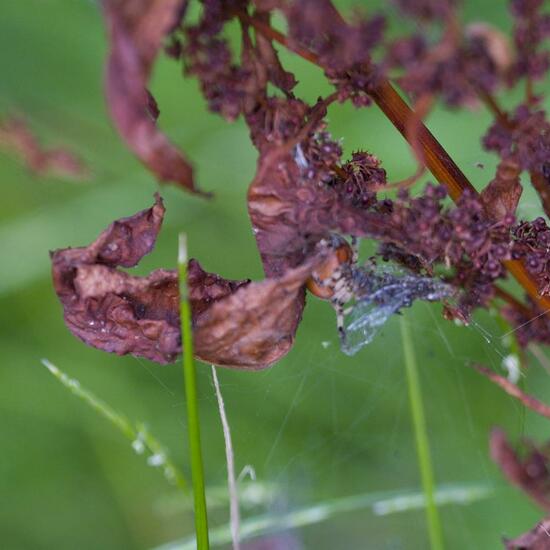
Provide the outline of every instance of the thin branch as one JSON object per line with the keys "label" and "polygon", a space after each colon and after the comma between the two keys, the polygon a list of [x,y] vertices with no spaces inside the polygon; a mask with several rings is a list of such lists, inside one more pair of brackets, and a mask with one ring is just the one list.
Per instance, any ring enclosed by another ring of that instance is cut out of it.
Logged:
{"label": "thin branch", "polygon": [[543,173],[539,172],[531,171],[530,174],[530,180],[533,186],[537,192],[539,196],[543,209],[546,215],[550,217],[550,183],[546,179]]}
{"label": "thin branch", "polygon": [[530,342],[527,348],[535,357],[539,363],[548,374],[550,374],[550,361],[541,348],[539,344],[534,344],[536,343]]}
{"label": "thin branch", "polygon": [[522,313],[527,317],[532,317],[534,311],[528,307],[520,301],[515,297],[501,287],[495,284],[495,296],[501,299],[506,302],[517,310]]}
{"label": "thin branch", "polygon": [[478,96],[488,109],[500,123],[508,129],[512,129],[515,125],[509,120],[509,115],[498,103],[497,99],[490,93],[480,89],[476,87],[476,92]]}
{"label": "thin branch", "polygon": [[406,139],[410,143],[412,151],[417,163],[417,167],[414,173],[410,176],[402,180],[384,185],[373,189],[376,192],[380,190],[385,191],[410,187],[419,180],[426,171],[426,165],[424,155],[418,137],[420,127],[432,108],[434,97],[430,94],[421,96],[415,103],[413,110],[415,115],[408,120],[405,130]]}
{"label": "thin branch", "polygon": [[473,368],[485,376],[494,383],[502,388],[507,393],[518,400],[528,408],[540,415],[549,419],[550,419],[550,407],[537,399],[525,393],[516,385],[511,382],[506,378],[483,366],[474,363]]}
{"label": "thin branch", "polygon": [[243,12],[238,12],[237,14],[240,20],[248,24],[253,27],[267,38],[280,44],[292,51],[304,59],[311,62],[316,65],[320,65],[319,59],[317,55],[309,50],[290,43],[285,35],[272,27],[268,24]]}
{"label": "thin branch", "polygon": [[[418,123],[417,142],[424,157],[426,165],[438,181],[446,186],[452,199],[456,201],[466,190],[478,194],[471,183],[433,135],[423,123]],[[369,93],[378,106],[408,142],[407,130],[411,119],[415,120],[416,116],[389,81],[384,81]]]}

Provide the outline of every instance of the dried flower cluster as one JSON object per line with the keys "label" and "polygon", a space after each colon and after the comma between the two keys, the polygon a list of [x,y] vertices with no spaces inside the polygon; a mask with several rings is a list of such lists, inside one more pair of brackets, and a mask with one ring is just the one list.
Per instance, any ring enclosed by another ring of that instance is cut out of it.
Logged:
{"label": "dried flower cluster", "polygon": [[497,120],[489,129],[483,140],[483,145],[487,150],[496,152],[500,157],[514,163],[522,170],[537,172],[543,172],[550,158],[550,123],[547,119],[546,112],[535,106],[521,104],[507,120]]}
{"label": "dried flower cluster", "polygon": [[[160,111],[147,86],[155,60],[164,45],[167,54],[182,62],[184,74],[198,78],[208,107],[231,122],[242,115],[249,128],[251,139],[259,154],[256,175],[248,191],[248,207],[267,281],[282,281],[289,273],[319,260],[318,242],[334,233],[374,239],[379,242],[379,257],[399,263],[417,275],[442,278],[456,289],[457,304],[447,307],[446,313],[467,320],[474,307],[486,307],[497,296],[508,300],[504,315],[518,327],[534,316],[550,288],[547,273],[549,232],[542,220],[516,222],[515,213],[522,191],[521,172],[529,172],[545,208],[550,208],[550,197],[540,180],[548,177],[550,126],[533,85],[549,69],[545,40],[549,33],[549,17],[539,0],[512,0],[510,11],[514,22],[513,41],[487,23],[475,22],[462,28],[456,2],[448,0],[395,1],[403,16],[417,21],[417,32],[388,40],[386,32],[392,23],[382,14],[355,13],[350,23],[329,0],[204,0],[197,20],[186,20],[188,1],[104,0],[104,12],[109,31],[110,48],[106,79],[107,99],[115,124],[134,153],[163,181],[173,181],[197,193],[191,165],[155,126]],[[403,189],[394,200],[387,198],[386,173],[375,154],[357,150],[348,161],[343,158],[341,145],[328,134],[325,117],[332,102],[350,100],[357,108],[376,103],[409,141],[418,159],[435,174],[441,185],[429,185],[418,197]],[[436,99],[456,107],[485,103],[496,117],[483,139],[483,146],[501,157],[497,172],[479,195],[421,122]],[[311,106],[294,94],[297,78],[281,65],[275,42],[320,66],[335,92]],[[496,91],[526,81],[525,99],[509,114],[499,106]],[[531,295],[527,305],[521,305],[495,284],[511,272]],[[548,322],[544,315],[519,332],[520,342],[550,341]],[[292,342],[305,302],[304,286],[297,291],[284,341]],[[395,93],[388,79],[396,79],[420,109],[415,116]],[[160,344],[163,361],[174,357],[180,347],[175,332],[167,348]],[[288,37],[270,26],[275,11],[288,20]],[[240,30],[240,45],[236,49],[225,32],[227,25],[235,22]],[[246,365],[251,361],[225,358],[225,353],[208,359],[221,364]],[[114,351],[156,355],[132,346],[114,346]],[[169,309],[158,315],[177,327],[177,312]],[[75,285],[76,301],[89,298],[79,285]],[[54,257],[54,273],[64,265],[59,252]],[[458,205],[446,206],[446,187]],[[230,295],[220,297],[220,306],[231,307]],[[85,337],[83,327],[78,334],[92,344],[94,339]],[[195,307],[197,335],[200,315]],[[162,329],[154,340],[165,338]]]}

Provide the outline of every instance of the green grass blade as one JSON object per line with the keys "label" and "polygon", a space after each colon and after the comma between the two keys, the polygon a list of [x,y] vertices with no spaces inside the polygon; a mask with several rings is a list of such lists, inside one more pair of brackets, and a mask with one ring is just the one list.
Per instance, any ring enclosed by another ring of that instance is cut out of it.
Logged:
{"label": "green grass blade", "polygon": [[199,412],[197,395],[196,372],[193,350],[191,316],[191,310],[188,298],[187,275],[187,244],[185,235],[180,234],[179,239],[178,263],[180,300],[180,318],[183,352],[182,356],[188,419],[189,448],[191,457],[191,468],[194,499],[195,530],[196,532],[197,550],[205,550],[209,549],[208,527],[203,466],[201,446]]}
{"label": "green grass blade", "polygon": [[413,427],[415,436],[418,461],[422,484],[426,505],[426,516],[431,550],[443,550],[444,546],[442,529],[439,514],[435,497],[434,480],[423,401],[414,348],[409,326],[403,315],[400,320],[403,348]]}
{"label": "green grass blade", "polygon": [[[242,521],[240,531],[241,541],[280,531],[317,524],[331,519],[336,516],[369,508],[376,516],[422,509],[426,507],[425,492],[411,491],[390,491],[362,494],[324,501],[286,513],[255,516]],[[442,484],[435,492],[435,502],[440,505],[456,504],[466,505],[492,496],[495,491],[494,487],[485,483]],[[210,530],[210,541],[213,546],[222,546],[231,544],[231,525],[227,524]],[[194,550],[197,540],[193,537],[188,539],[171,542],[155,548],[154,550]]]}
{"label": "green grass blade", "polygon": [[47,359],[42,359],[42,363],[65,387],[91,407],[94,411],[114,425],[125,437],[131,441],[132,447],[137,454],[143,454],[148,451],[147,463],[154,467],[162,468],[165,478],[186,492],[189,491],[188,484],[181,472],[171,460],[160,442],[151,434],[143,423],[133,424],[127,417],[116,410],[82,386],[78,380],[70,377]]}

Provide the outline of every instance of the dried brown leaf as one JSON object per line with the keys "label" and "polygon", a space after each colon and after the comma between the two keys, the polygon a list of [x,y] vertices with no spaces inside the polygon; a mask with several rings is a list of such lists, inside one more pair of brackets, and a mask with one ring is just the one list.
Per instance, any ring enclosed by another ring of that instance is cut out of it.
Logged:
{"label": "dried brown leaf", "polygon": [[[159,363],[172,362],[181,351],[178,276],[175,270],[157,269],[146,277],[136,277],[116,268],[135,266],[142,257],[153,249],[164,215],[162,200],[158,195],[154,206],[133,216],[115,221],[88,247],[59,250],[51,254],[54,286],[63,306],[65,322],[72,333],[89,345],[110,352],[146,357]],[[214,274],[205,272],[194,259],[189,262],[188,286],[192,311],[195,355],[203,361],[223,366],[254,370],[268,367],[287,353],[292,347],[305,302],[305,282],[324,256],[316,255],[298,268],[289,270],[280,278],[251,283],[247,281],[231,281]]]}
{"label": "dried brown leaf", "polygon": [[532,444],[527,443],[528,451],[523,457],[511,446],[502,430],[495,429],[491,433],[490,442],[491,457],[509,481],[524,492],[545,511],[550,511],[550,473],[548,469],[548,449],[538,449]]}
{"label": "dried brown leaf", "polygon": [[22,118],[12,116],[0,121],[0,150],[4,150],[18,157],[23,164],[36,174],[41,176],[49,174],[68,179],[81,180],[89,177],[89,170],[79,157],[65,148],[44,148],[36,136]]}
{"label": "dried brown leaf", "polygon": [[[280,277],[289,269],[300,265],[311,256],[318,241],[333,232],[360,236],[380,234],[384,226],[380,216],[362,203],[355,201],[353,193],[349,193],[345,182],[334,173],[331,166],[315,165],[306,158],[313,155],[315,147],[321,148],[323,144],[316,144],[316,135],[322,128],[322,119],[326,112],[325,104],[321,101],[308,112],[301,102],[271,102],[263,114],[264,118],[261,124],[255,121],[256,128],[265,131],[266,138],[262,140],[253,134],[253,138],[260,152],[256,174],[248,192],[248,208],[265,272],[268,277]],[[372,156],[371,186],[382,185],[385,180],[385,173],[376,159]],[[320,181],[320,173],[333,177],[333,181]]]}
{"label": "dried brown leaf", "polygon": [[173,182],[187,190],[196,193],[201,193],[195,186],[192,167],[181,151],[177,149],[157,127],[155,118],[150,112],[157,112],[156,104],[147,89],[154,62],[166,36],[179,21],[187,5],[186,0],[104,0],[104,13],[108,29],[110,45],[106,75],[106,92],[109,110],[117,128],[129,147],[148,169],[152,171],[161,182]]}
{"label": "dried brown leaf", "polygon": [[550,407],[528,394],[524,392],[515,384],[506,378],[497,374],[497,373],[481,365],[474,364],[473,367],[479,372],[485,376],[494,383],[502,388],[507,393],[511,396],[517,399],[527,407],[538,414],[550,419]]}
{"label": "dried brown leaf", "polygon": [[[160,363],[172,362],[181,350],[180,339],[178,275],[175,270],[156,269],[148,277],[137,277],[116,269],[117,266],[132,267],[153,249],[165,213],[162,201],[158,195],[154,206],[133,216],[115,221],[90,246],[56,251],[52,254],[52,270],[55,289],[63,305],[65,322],[72,333],[91,346],[121,355],[128,354],[145,357]],[[195,322],[213,304],[235,291],[248,281],[230,281],[204,271],[195,260],[189,262],[190,299]]]}
{"label": "dried brown leaf", "polygon": [[320,259],[316,257],[297,268],[288,270],[282,277],[258,282],[253,282],[209,308],[197,321],[195,327],[195,354],[205,362],[212,362],[215,357],[220,365],[252,370],[266,368],[287,354],[294,342],[295,333],[300,322],[305,302],[305,283]]}
{"label": "dried brown leaf", "polygon": [[546,550],[550,549],[550,518],[547,518],[536,524],[534,528],[520,536],[514,539],[509,540],[505,540],[505,545],[507,550]]}

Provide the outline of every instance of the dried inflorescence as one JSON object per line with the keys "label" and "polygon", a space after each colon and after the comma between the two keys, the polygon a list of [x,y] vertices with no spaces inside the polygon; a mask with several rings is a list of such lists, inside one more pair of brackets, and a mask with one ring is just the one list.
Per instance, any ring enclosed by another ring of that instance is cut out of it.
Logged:
{"label": "dried inflorescence", "polygon": [[516,259],[524,259],[526,267],[533,276],[537,283],[540,295],[548,295],[550,292],[550,230],[544,218],[540,217],[531,222],[525,221],[517,225],[514,229],[514,238],[513,257]]}
{"label": "dried inflorescence", "polygon": [[411,16],[420,21],[429,21],[440,20],[445,18],[452,14],[459,0],[391,0],[404,16]]}
{"label": "dried inflorescence", "polygon": [[[548,237],[540,221],[515,223],[515,214],[522,192],[521,173],[528,171],[546,209],[550,213],[549,123],[532,86],[548,68],[544,49],[550,17],[539,0],[512,0],[514,41],[484,21],[462,26],[457,11],[460,3],[450,0],[394,1],[401,15],[418,23],[418,31],[404,36],[386,33],[390,21],[377,12],[344,17],[330,0],[204,0],[197,18],[187,17],[187,1],[105,0],[104,7],[111,47],[107,65],[107,98],[114,121],[129,146],[160,179],[174,181],[196,193],[190,164],[156,127],[160,108],[147,88],[157,54],[163,49],[182,64],[185,76],[197,77],[208,108],[230,121],[243,117],[258,153],[257,171],[247,195],[250,218],[267,281],[248,284],[217,279],[215,287],[228,291],[215,300],[193,303],[197,354],[219,364],[255,368],[272,362],[289,350],[305,304],[304,283],[318,258],[320,242],[336,234],[375,239],[379,244],[378,257],[399,263],[417,277],[441,277],[454,288],[458,304],[446,310],[466,321],[475,307],[486,307],[495,296],[508,297],[507,319],[517,327],[522,346],[532,339],[550,342],[550,330],[545,316],[537,317],[541,295],[550,294],[550,279],[546,276]],[[325,116],[332,102],[349,100],[358,107],[376,103],[410,142],[419,164],[425,163],[458,201],[455,207],[447,206],[444,186],[429,186],[419,195],[403,191],[393,200],[381,195],[390,189],[380,160],[370,152],[356,151],[346,160],[340,140],[331,138]],[[479,195],[421,122],[437,99],[454,106],[487,104],[496,119],[484,138],[483,145],[501,157],[496,172]],[[94,243],[81,258],[65,252],[54,255],[58,288],[64,304],[90,311],[85,286],[106,277],[118,282],[100,309],[111,321],[111,301],[126,308],[121,320],[131,336],[144,321],[128,305],[126,284],[143,292],[165,285],[175,304],[174,275],[171,271],[140,282],[116,270],[117,264],[88,259]],[[311,105],[296,95],[296,77],[281,64],[275,42],[319,66],[335,91]],[[169,361],[178,351],[177,314],[159,314],[154,320],[164,319],[170,345],[156,344],[160,336],[152,336],[155,351],[143,351],[135,341],[126,350]],[[513,112],[502,110],[494,94],[527,76],[526,96]],[[524,307],[496,286],[509,269],[529,292],[533,301]],[[420,108],[417,114],[411,113],[387,81],[394,77]],[[245,345],[235,323],[261,326]],[[286,37],[270,25],[274,12],[285,17],[289,33]],[[268,299],[278,295],[287,309],[267,316],[258,308],[277,309]],[[238,29],[238,45],[225,33],[229,25]],[[59,281],[76,271],[80,274],[65,288]],[[119,342],[100,345],[123,352],[126,348]],[[90,342],[84,325],[72,329]],[[190,275],[200,278],[202,270],[192,267]],[[194,292],[203,291],[203,283],[195,282]],[[233,321],[223,319],[231,307]],[[114,333],[121,329],[109,324]]]}
{"label": "dried inflorescence", "polygon": [[536,80],[543,79],[550,67],[550,51],[544,48],[544,41],[550,37],[550,13],[543,12],[544,0],[512,0],[510,5],[515,24],[514,29],[514,39],[517,55],[512,74],[514,81],[526,77]]}
{"label": "dried inflorescence", "polygon": [[297,0],[286,5],[283,10],[289,26],[289,42],[297,47],[303,47],[314,53],[320,66],[325,70],[325,74],[330,83],[334,85],[337,91],[339,101],[351,100],[356,107],[368,106],[371,102],[367,92],[375,88],[381,81],[383,74],[372,61],[370,54],[382,41],[386,22],[384,17],[380,14],[367,18],[355,13],[353,24],[346,21],[330,0]]}
{"label": "dried inflorescence", "polygon": [[236,10],[242,9],[246,3],[241,1],[227,2],[214,1],[205,3],[199,22],[195,25],[184,27],[185,42],[182,51],[184,62],[185,74],[196,76],[200,81],[201,89],[211,111],[221,114],[225,119],[231,121],[236,119],[242,112],[242,108],[250,89],[254,85],[252,72],[245,66],[237,64],[233,56],[227,40],[220,36],[224,24],[234,16]]}
{"label": "dried inflorescence", "polygon": [[546,112],[541,109],[523,104],[518,107],[510,118],[506,120],[497,120],[489,129],[483,140],[483,145],[487,150],[496,152],[501,158],[514,162],[523,170],[529,171],[542,172],[550,156],[550,124],[547,119]]}
{"label": "dried inflorescence", "polygon": [[414,99],[426,96],[438,96],[450,106],[472,105],[476,103],[480,93],[493,93],[503,85],[512,61],[512,55],[505,37],[497,30],[485,24],[477,23],[472,24],[460,32],[452,18],[446,22],[446,28],[438,43],[432,44],[428,42],[426,31],[396,40],[390,46],[386,60],[388,66],[404,73],[397,79],[399,83]]}
{"label": "dried inflorescence", "polygon": [[380,253],[385,260],[394,260],[413,270],[431,273],[439,266],[453,269],[450,279],[457,287],[467,289],[461,298],[461,314],[467,318],[473,308],[486,305],[493,296],[495,280],[506,276],[502,261],[510,258],[510,230],[514,221],[513,215],[496,222],[489,219],[480,200],[470,193],[464,193],[456,206],[450,209],[443,206],[442,201],[446,195],[444,188],[428,186],[423,195],[413,199],[405,192],[401,193],[399,200],[393,203],[385,235],[378,237],[382,242]]}

